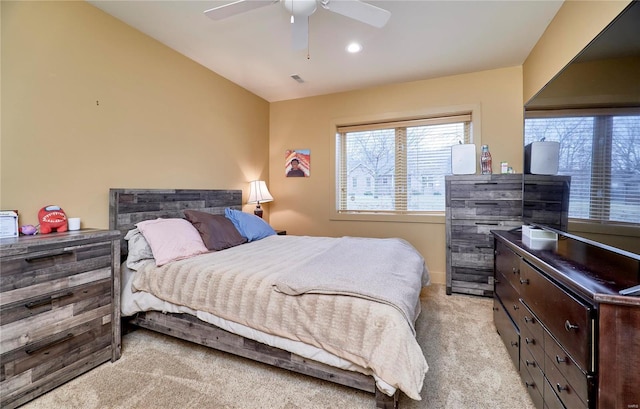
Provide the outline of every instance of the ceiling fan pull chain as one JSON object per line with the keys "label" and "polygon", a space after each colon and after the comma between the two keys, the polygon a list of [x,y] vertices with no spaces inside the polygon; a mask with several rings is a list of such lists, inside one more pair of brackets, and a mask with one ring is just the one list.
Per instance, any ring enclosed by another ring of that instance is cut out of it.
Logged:
{"label": "ceiling fan pull chain", "polygon": [[[310,41],[307,41],[307,60],[310,60]],[[308,19],[307,30],[307,37],[309,40],[310,36],[310,18],[306,18]]]}

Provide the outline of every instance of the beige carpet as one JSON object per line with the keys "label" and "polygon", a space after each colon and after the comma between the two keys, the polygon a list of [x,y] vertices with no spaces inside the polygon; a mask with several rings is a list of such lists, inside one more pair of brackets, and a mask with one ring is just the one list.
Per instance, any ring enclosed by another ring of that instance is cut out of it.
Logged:
{"label": "beige carpet", "polygon": [[[373,395],[254,362],[143,330],[138,330],[123,337],[122,359],[114,363],[106,363],[24,406],[25,409],[78,408],[205,408],[230,409],[375,408]],[[432,285],[422,293],[423,311],[416,325],[419,339],[430,367],[425,380],[421,401],[414,401],[403,395],[399,404],[402,409],[472,408],[477,409],[534,409],[533,405],[492,323],[492,303],[491,299],[459,295],[447,296],[443,285]]]}

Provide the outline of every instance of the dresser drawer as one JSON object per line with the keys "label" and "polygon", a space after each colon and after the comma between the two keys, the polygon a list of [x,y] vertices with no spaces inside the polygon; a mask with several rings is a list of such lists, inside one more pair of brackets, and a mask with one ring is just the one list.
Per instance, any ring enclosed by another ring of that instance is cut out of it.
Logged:
{"label": "dresser drawer", "polygon": [[544,366],[545,362],[544,337],[542,336],[539,337],[532,334],[527,326],[522,326],[520,330],[522,350],[528,350],[537,363],[539,367],[543,370],[545,370]]}
{"label": "dresser drawer", "polygon": [[522,200],[522,175],[516,175],[497,174],[492,175],[454,176],[446,176],[445,181],[448,185],[447,195],[450,200],[477,200],[481,201],[502,200]]}
{"label": "dresser drawer", "polygon": [[542,368],[531,353],[527,348],[521,348],[521,359],[520,368],[521,376],[524,380],[523,371],[527,371],[528,378],[534,382],[536,391],[542,396],[543,394],[544,380],[544,376]]}
{"label": "dresser drawer", "polygon": [[517,369],[519,370],[520,357],[519,352],[519,336],[517,328],[505,310],[498,298],[494,298],[494,304],[493,308],[494,314],[494,321],[496,329],[508,351],[512,361]]}
{"label": "dresser drawer", "polygon": [[527,369],[521,363],[520,375],[521,379],[527,390],[534,404],[537,409],[544,409],[543,388],[543,383],[539,383],[529,370]]}
{"label": "dresser drawer", "polygon": [[526,305],[522,304],[521,311],[521,319],[519,323],[520,328],[526,328],[533,338],[540,341],[538,343],[541,347],[543,346],[545,331],[539,320],[529,309]]}
{"label": "dresser drawer", "polygon": [[582,398],[556,367],[550,357],[547,354],[545,365],[545,374],[553,390],[567,408],[576,409],[588,409],[587,405]]}
{"label": "dresser drawer", "polygon": [[[589,384],[587,375],[579,368],[573,360],[553,338],[550,334],[545,333],[545,352],[548,357],[547,361],[554,365],[554,370],[559,372],[572,387],[574,391],[584,402],[588,401]],[[545,368],[548,372],[553,368]]]}
{"label": "dresser drawer", "polygon": [[519,294],[502,274],[497,273],[495,279],[495,292],[504,306],[504,307],[517,326],[519,324],[522,305],[520,302]]}
{"label": "dresser drawer", "polygon": [[520,262],[521,258],[507,247],[504,243],[496,240],[495,247],[495,270],[503,275],[511,284],[515,288],[519,290],[520,286],[519,280],[520,278]]}
{"label": "dresser drawer", "polygon": [[592,369],[592,357],[591,344],[592,326],[591,319],[592,309],[563,290],[527,263],[523,261],[520,268],[521,282],[520,292],[523,301],[565,348],[583,370]]}
{"label": "dresser drawer", "polygon": [[[493,226],[497,227],[499,222],[507,219],[511,219],[516,222],[521,217],[522,209],[522,205],[521,200],[489,200],[474,199],[470,200],[451,200],[450,205],[450,215],[452,220],[461,219],[480,219],[488,226],[492,226],[491,222],[494,222]],[[519,225],[523,224],[519,221]]]}
{"label": "dresser drawer", "polygon": [[566,409],[566,408],[560,399],[554,391],[554,387],[549,384],[548,380],[545,379],[543,392],[544,400],[545,406],[544,404],[545,409]]}
{"label": "dresser drawer", "polygon": [[18,300],[31,297],[33,293],[41,293],[54,290],[58,287],[70,286],[76,283],[82,283],[86,276],[81,274],[104,268],[110,268],[112,261],[111,246],[110,242],[61,246],[2,258],[2,273],[0,277],[0,290],[3,296],[1,301],[1,305]]}

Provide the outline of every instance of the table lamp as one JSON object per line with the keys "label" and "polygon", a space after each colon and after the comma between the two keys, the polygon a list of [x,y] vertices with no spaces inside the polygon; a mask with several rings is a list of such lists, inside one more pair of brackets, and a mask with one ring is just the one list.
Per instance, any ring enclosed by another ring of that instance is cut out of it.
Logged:
{"label": "table lamp", "polygon": [[273,201],[274,200],[267,187],[265,181],[259,180],[255,180],[250,182],[250,189],[249,193],[248,204],[256,204],[256,207],[254,211],[255,215],[262,218],[263,211],[260,205],[261,203]]}

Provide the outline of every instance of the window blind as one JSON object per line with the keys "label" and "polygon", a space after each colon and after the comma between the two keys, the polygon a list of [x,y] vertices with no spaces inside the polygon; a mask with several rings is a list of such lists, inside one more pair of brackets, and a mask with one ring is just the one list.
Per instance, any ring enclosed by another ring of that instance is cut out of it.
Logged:
{"label": "window blind", "polygon": [[560,152],[559,173],[572,176],[571,183],[569,217],[589,220],[640,223],[640,110],[625,109],[621,110],[609,109],[605,110],[582,110],[527,112],[525,122],[525,144],[535,141],[543,140],[560,142]]}
{"label": "window blind", "polygon": [[431,212],[443,212],[445,208],[444,189],[444,175],[450,173],[451,165],[451,145],[471,142],[471,114],[465,113],[459,115],[413,119],[402,121],[341,126],[337,128],[336,141],[336,161],[337,211],[355,213],[390,213],[411,214]]}

